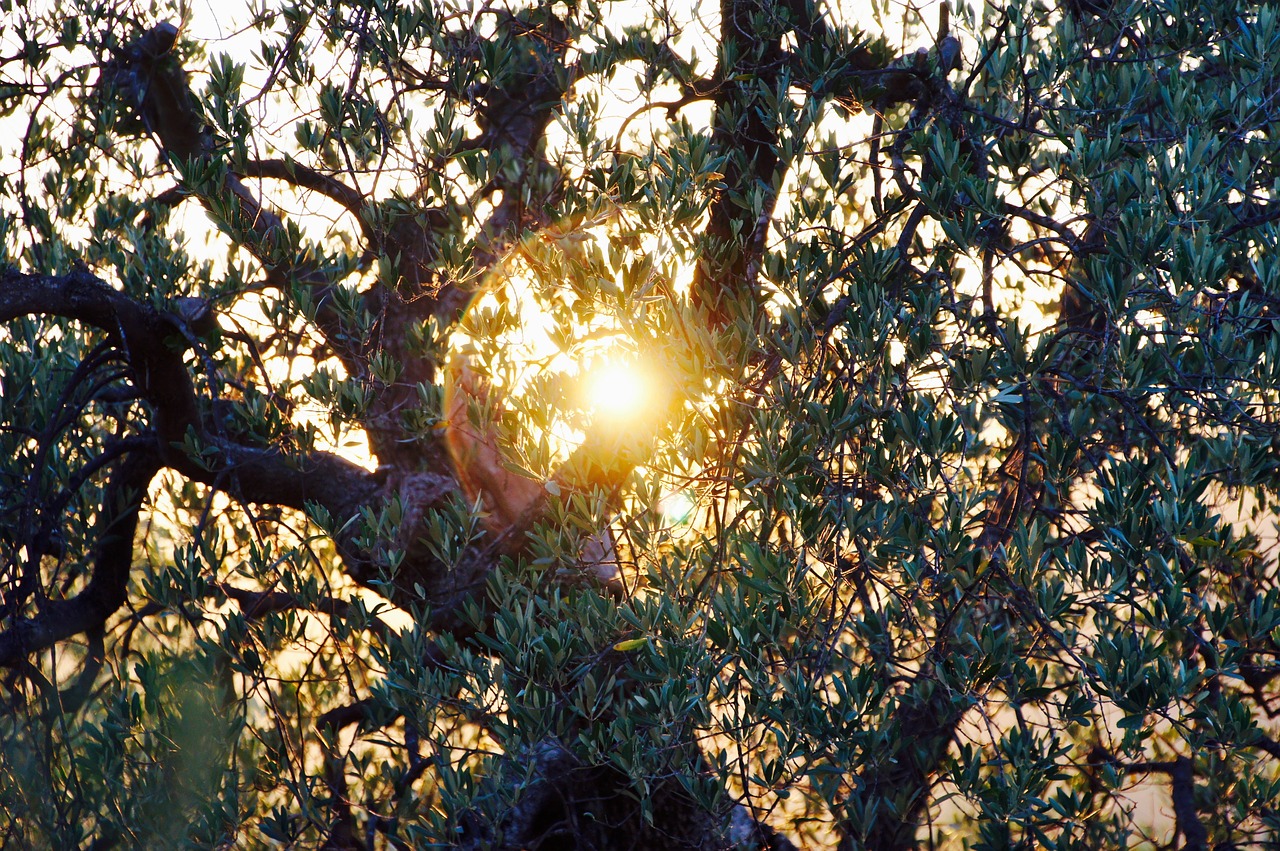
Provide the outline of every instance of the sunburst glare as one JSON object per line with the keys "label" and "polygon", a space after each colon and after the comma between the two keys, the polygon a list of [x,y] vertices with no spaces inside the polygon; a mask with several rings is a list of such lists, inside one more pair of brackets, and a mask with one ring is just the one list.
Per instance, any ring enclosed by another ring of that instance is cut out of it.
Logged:
{"label": "sunburst glare", "polygon": [[610,361],[590,370],[587,377],[587,393],[586,404],[599,415],[614,418],[623,418],[637,415],[653,401],[653,394],[648,377],[637,364],[614,361]]}
{"label": "sunburst glare", "polygon": [[676,490],[666,494],[658,503],[658,510],[664,521],[672,527],[685,527],[692,524],[697,505],[693,499],[687,492]]}

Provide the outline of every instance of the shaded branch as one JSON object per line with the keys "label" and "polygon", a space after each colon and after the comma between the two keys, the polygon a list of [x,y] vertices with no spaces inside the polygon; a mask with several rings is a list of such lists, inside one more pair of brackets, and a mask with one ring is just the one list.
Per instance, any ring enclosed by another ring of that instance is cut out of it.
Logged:
{"label": "shaded branch", "polygon": [[49,601],[32,617],[15,620],[0,636],[0,668],[26,663],[28,657],[74,635],[99,629],[125,602],[128,576],[132,565],[134,539],[141,507],[152,479],[161,467],[160,453],[153,448],[132,451],[113,474],[107,485],[100,520],[96,527],[97,545],[94,552],[92,577],[84,589],[71,599]]}
{"label": "shaded branch", "polygon": [[86,654],[82,669],[73,682],[58,694],[57,711],[66,714],[74,714],[82,708],[93,692],[93,687],[105,663],[105,632],[103,624],[97,624],[87,628],[87,643]]}
{"label": "shaded branch", "polygon": [[[241,445],[203,424],[197,394],[182,357],[189,344],[174,325],[177,320],[116,291],[83,268],[62,276],[30,275],[7,270],[0,273],[0,322],[26,315],[54,315],[75,319],[101,329],[124,352],[130,375],[150,406],[157,432],[154,450],[162,462],[191,480],[223,490],[239,502],[278,505],[306,511],[312,502],[325,507],[336,523],[335,539],[349,575],[364,585],[383,580],[378,553],[357,541],[361,524],[348,522],[365,508],[397,495],[405,506],[404,540],[395,543],[407,553],[394,585],[403,603],[417,599],[416,583],[425,588],[432,606],[431,629],[467,629],[460,610],[463,603],[481,592],[490,573],[503,558],[517,555],[528,543],[528,533],[545,514],[551,495],[539,486],[503,516],[501,526],[468,549],[458,565],[442,566],[416,536],[425,513],[451,497],[456,487],[451,467],[383,478],[336,455],[320,451],[294,454],[277,448]],[[564,494],[597,487],[617,498],[619,487],[634,466],[636,453],[625,451],[599,434],[584,443],[556,477]],[[281,600],[261,597],[259,604],[276,605]],[[84,618],[74,619],[81,627],[59,637],[83,631]]]}
{"label": "shaded branch", "polygon": [[[279,179],[299,187],[315,191],[336,202],[352,213],[359,214],[365,204],[365,198],[361,193],[334,177],[327,175],[291,160],[279,159],[269,160],[250,160],[238,169],[240,176]],[[365,236],[371,236],[367,231]]]}
{"label": "shaded branch", "polygon": [[[787,28],[778,18],[772,4],[758,0],[721,0],[721,64],[715,76],[724,83],[715,90],[712,142],[717,151],[727,155],[723,169],[725,186],[713,200],[691,292],[693,303],[702,309],[712,327],[726,328],[742,310],[753,324],[759,309],[756,280],[765,248],[765,240],[777,201],[780,171],[777,126],[765,116],[771,111],[761,102],[766,92],[774,91],[785,61],[780,44]],[[735,60],[731,66],[722,66],[726,59]]]}
{"label": "shaded branch", "polygon": [[[321,503],[336,517],[349,518],[381,485],[374,475],[339,456],[320,451],[292,455],[279,449],[240,445],[204,427],[197,394],[182,355],[189,346],[175,324],[179,321],[114,289],[82,267],[65,275],[35,275],[0,269],[0,323],[25,315],[51,315],[74,319],[100,329],[124,354],[131,376],[154,416],[158,449],[164,463],[196,481],[224,488],[238,500],[250,503],[277,504],[304,510],[308,502]],[[193,438],[194,446],[209,450],[197,458],[186,454]]]}
{"label": "shaded branch", "polygon": [[1258,730],[1254,741],[1250,742],[1248,746],[1258,748],[1274,758],[1280,759],[1280,743],[1273,738]]}
{"label": "shaded branch", "polygon": [[[226,583],[216,583],[216,587],[229,598],[236,601],[245,617],[252,620],[274,613],[297,610],[326,615],[331,618],[348,619],[352,611],[352,602],[325,595],[315,600],[304,600],[293,594],[276,591],[255,591],[239,588]],[[371,615],[369,619],[371,624],[387,635],[393,634],[391,627],[379,617]]]}
{"label": "shaded branch", "polygon": [[1194,768],[1191,758],[1182,756],[1172,761],[1159,761],[1124,763],[1103,751],[1102,760],[1110,763],[1120,770],[1141,773],[1161,773],[1169,776],[1171,785],[1171,797],[1175,813],[1177,831],[1185,838],[1184,851],[1205,851],[1208,847],[1208,833],[1199,817],[1194,798]]}
{"label": "shaded branch", "polygon": [[[346,324],[329,303],[328,288],[333,284],[310,259],[288,244],[283,220],[243,184],[242,179],[215,159],[214,139],[200,111],[186,72],[174,52],[179,31],[172,23],[163,22],[139,34],[128,48],[103,66],[100,86],[122,98],[126,106],[139,116],[142,131],[154,135],[168,161],[204,177],[202,185],[184,184],[160,197],[167,203],[174,203],[186,194],[194,194],[213,218],[238,235],[238,242],[259,260],[276,286],[286,286],[292,279],[319,287],[317,322],[332,349],[356,375],[362,373],[363,360],[349,342],[359,336],[347,333]],[[340,191],[338,181],[314,173],[298,179],[320,186],[351,203],[353,197]]]}
{"label": "shaded branch", "polygon": [[905,851],[919,847],[916,837],[921,817],[929,803],[933,780],[952,743],[969,704],[935,680],[931,669],[926,669],[914,677],[892,716],[892,732],[884,737],[884,745],[871,752],[865,766],[856,772],[853,795],[861,804],[850,803],[850,810],[859,813],[881,810],[878,818],[862,831],[856,821],[841,822],[842,837],[837,851]]}
{"label": "shaded branch", "polygon": [[21,273],[11,269],[0,269],[0,323],[28,315],[55,315],[83,322],[104,331],[112,342],[123,351],[130,367],[131,375],[156,414],[156,428],[163,452],[171,443],[182,442],[189,428],[198,427],[199,417],[194,388],[180,354],[166,344],[176,333],[170,320],[151,307],[141,305],[81,267],[65,275],[37,275]]}
{"label": "shaded branch", "polygon": [[1251,209],[1259,211],[1242,218],[1235,224],[1227,228],[1222,234],[1223,239],[1229,238],[1241,232],[1280,220],[1280,203],[1270,203],[1262,205],[1251,202],[1247,205],[1238,205],[1239,209]]}

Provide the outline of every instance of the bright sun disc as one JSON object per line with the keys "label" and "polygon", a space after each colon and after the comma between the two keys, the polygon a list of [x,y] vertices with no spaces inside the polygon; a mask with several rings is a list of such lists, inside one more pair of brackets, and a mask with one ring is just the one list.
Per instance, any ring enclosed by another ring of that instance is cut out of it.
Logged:
{"label": "bright sun disc", "polygon": [[589,403],[596,412],[612,417],[617,417],[637,414],[648,401],[649,391],[645,378],[636,367],[622,364],[610,364],[592,372],[589,387]]}

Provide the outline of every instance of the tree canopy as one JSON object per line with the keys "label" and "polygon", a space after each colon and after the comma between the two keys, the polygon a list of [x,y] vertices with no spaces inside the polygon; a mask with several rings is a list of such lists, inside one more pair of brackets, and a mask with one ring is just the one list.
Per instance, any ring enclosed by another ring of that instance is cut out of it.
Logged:
{"label": "tree canopy", "polygon": [[1259,848],[1280,844],[1280,547],[1280,6],[1239,0],[1088,0],[861,6],[802,1],[281,0],[214,22],[165,1],[9,3],[0,38],[0,834],[15,848],[199,847],[564,849]]}

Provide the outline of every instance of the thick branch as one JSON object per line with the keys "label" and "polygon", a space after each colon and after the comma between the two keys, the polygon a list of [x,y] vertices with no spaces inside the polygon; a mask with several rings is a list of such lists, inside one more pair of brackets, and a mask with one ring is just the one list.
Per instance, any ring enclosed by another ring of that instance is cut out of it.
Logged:
{"label": "thick branch", "polygon": [[[293,456],[276,449],[239,445],[203,427],[197,395],[182,354],[188,345],[177,330],[176,319],[132,300],[83,268],[61,276],[31,275],[9,270],[0,271],[0,323],[25,315],[51,315],[74,319],[101,329],[125,354],[131,377],[152,409],[162,462],[196,481],[220,487],[242,502],[281,505],[302,509],[311,501],[325,506],[335,517],[348,518],[379,489],[379,482],[372,474],[338,456],[318,451]],[[183,449],[190,437],[211,452],[199,458],[189,457]]]}
{"label": "thick branch", "polygon": [[916,836],[922,815],[929,803],[933,780],[952,743],[968,705],[945,687],[933,680],[932,671],[926,670],[915,677],[907,691],[900,699],[884,749],[871,754],[867,765],[857,772],[856,796],[862,804],[851,808],[857,812],[879,812],[879,816],[865,832],[848,822],[842,824],[843,835],[838,851],[863,848],[869,851],[905,851],[919,847]]}
{"label": "thick branch", "polygon": [[1145,773],[1161,773],[1169,776],[1171,785],[1171,797],[1175,813],[1177,831],[1185,838],[1184,851],[1205,851],[1208,847],[1208,832],[1200,820],[1194,799],[1194,768],[1192,760],[1187,757],[1178,757],[1175,761],[1124,763],[1103,752],[1102,758],[1122,770]]}
{"label": "thick branch", "polygon": [[[69,317],[102,329],[124,352],[131,377],[152,409],[158,437],[156,448],[162,462],[192,480],[219,488],[240,502],[287,506],[304,511],[311,502],[325,507],[340,529],[335,538],[349,574],[363,584],[381,581],[378,554],[357,543],[359,523],[348,523],[364,508],[392,496],[400,497],[405,513],[402,540],[386,544],[402,548],[407,556],[395,581],[404,596],[400,604],[416,600],[415,583],[426,589],[433,607],[430,625],[437,629],[466,629],[459,607],[479,592],[499,560],[518,554],[528,542],[528,533],[547,510],[549,494],[542,492],[503,527],[469,549],[460,564],[448,568],[438,563],[418,540],[418,525],[426,512],[449,499],[456,487],[451,469],[398,474],[387,481],[338,456],[319,451],[297,454],[274,448],[241,445],[204,426],[195,390],[183,358],[186,341],[178,332],[174,318],[137,303],[83,269],[64,276],[29,275],[11,271],[0,272],[0,322],[31,314]],[[595,437],[582,446],[557,478],[562,492],[593,487],[614,493],[633,467],[635,453]]]}
{"label": "thick branch", "polygon": [[734,59],[732,67],[720,67],[716,76],[725,82],[714,92],[715,114],[712,138],[717,151],[726,154],[724,186],[712,203],[703,246],[692,289],[693,300],[704,310],[713,327],[727,327],[742,308],[753,321],[758,309],[757,278],[765,248],[765,240],[777,200],[779,160],[776,120],[767,118],[766,94],[775,90],[784,61],[780,43],[785,30],[772,3],[755,0],[721,0],[721,60]]}
{"label": "thick branch", "polygon": [[159,452],[152,448],[133,451],[116,470],[106,487],[101,518],[96,528],[97,544],[93,559],[93,574],[87,586],[72,599],[49,601],[32,617],[18,620],[0,635],[0,667],[10,667],[22,663],[31,655],[77,634],[101,628],[107,619],[125,603],[128,577],[133,558],[133,544],[141,506],[146,497],[149,484],[161,465]]}
{"label": "thick branch", "polygon": [[1208,834],[1197,813],[1194,794],[1194,771],[1192,761],[1186,757],[1178,757],[1169,772],[1171,780],[1171,795],[1174,806],[1177,825],[1185,840],[1184,851],[1204,851],[1208,846]]}
{"label": "thick branch", "polygon": [[86,269],[82,268],[60,276],[24,274],[10,269],[0,270],[0,323],[27,315],[54,315],[77,320],[101,329],[124,353],[139,389],[155,411],[157,432],[164,448],[183,440],[188,429],[198,424],[198,410],[192,383],[180,355],[166,344],[176,334],[172,322],[153,308],[141,305],[123,293],[113,289]]}
{"label": "thick branch", "polygon": [[[171,23],[163,22],[138,35],[128,49],[102,67],[102,87],[117,94],[140,119],[141,131],[154,135],[166,157],[176,164],[214,164],[214,139],[205,122],[187,76],[174,51],[180,30]],[[275,285],[284,285],[292,280],[317,285],[317,321],[331,348],[342,358],[347,369],[360,375],[362,362],[349,341],[356,339],[328,302],[328,289],[332,284],[313,263],[285,241],[287,232],[280,217],[249,190],[235,173],[199,167],[195,172],[211,176],[210,184],[182,187],[181,192],[191,191],[211,215],[241,237],[241,244],[261,262]],[[307,175],[300,179],[321,185],[348,203],[354,201],[351,195],[340,192],[337,180],[312,180]]]}

